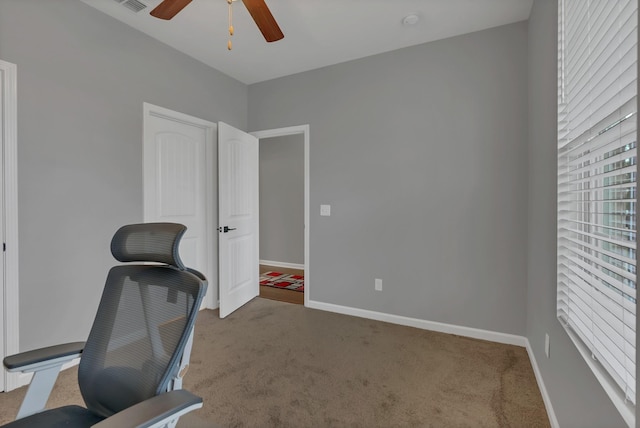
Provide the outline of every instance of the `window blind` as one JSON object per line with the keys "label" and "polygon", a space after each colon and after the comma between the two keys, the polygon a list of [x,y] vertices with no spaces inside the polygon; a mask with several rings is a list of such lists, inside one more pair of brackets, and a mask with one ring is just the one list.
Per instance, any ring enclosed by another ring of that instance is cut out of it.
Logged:
{"label": "window blind", "polygon": [[558,120],[557,315],[609,394],[629,424],[634,425],[636,355],[636,268],[637,140],[636,136],[637,84],[638,0],[559,0],[558,29]]}

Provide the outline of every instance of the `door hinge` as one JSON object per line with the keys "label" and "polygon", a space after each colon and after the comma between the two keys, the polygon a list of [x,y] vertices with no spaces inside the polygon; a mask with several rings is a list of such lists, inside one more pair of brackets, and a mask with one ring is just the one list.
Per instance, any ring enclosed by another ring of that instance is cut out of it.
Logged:
{"label": "door hinge", "polygon": [[6,252],[6,243],[3,242],[3,252]]}

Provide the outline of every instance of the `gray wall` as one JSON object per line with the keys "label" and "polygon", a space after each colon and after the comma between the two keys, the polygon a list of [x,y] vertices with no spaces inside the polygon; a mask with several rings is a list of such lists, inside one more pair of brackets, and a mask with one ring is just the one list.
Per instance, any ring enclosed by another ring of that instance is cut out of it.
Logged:
{"label": "gray wall", "polygon": [[[249,86],[249,129],[256,130],[303,124],[310,124],[310,300],[422,319],[521,335],[525,335],[527,185],[527,24],[524,22],[417,46]],[[332,204],[332,216],[319,217],[319,204]],[[384,291],[374,292],[374,278],[382,278]]]}
{"label": "gray wall", "polygon": [[260,208],[260,259],[264,260],[304,265],[304,138],[302,134],[260,139],[259,146]]}
{"label": "gray wall", "polygon": [[122,224],[142,221],[142,114],[144,101],[213,121],[221,120],[243,129],[247,128],[247,86],[176,51],[76,0],[1,0],[0,5],[0,58],[18,65],[18,137],[20,280],[20,349],[24,350],[68,340],[83,340],[88,333],[108,268],[114,264],[108,248],[112,234]]}
{"label": "gray wall", "polygon": [[[556,313],[556,140],[557,67],[556,62],[557,34],[557,2],[553,0],[535,0],[529,22],[529,187],[529,218],[527,238],[528,248],[527,333],[532,348],[561,427],[566,428],[576,428],[625,427],[625,423],[557,320]],[[550,359],[546,358],[544,351],[544,336],[546,332],[550,337]]]}

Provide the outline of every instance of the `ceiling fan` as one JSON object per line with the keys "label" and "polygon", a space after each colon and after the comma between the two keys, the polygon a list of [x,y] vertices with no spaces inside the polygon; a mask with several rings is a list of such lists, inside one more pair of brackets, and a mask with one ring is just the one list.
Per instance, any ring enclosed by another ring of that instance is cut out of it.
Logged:
{"label": "ceiling fan", "polygon": [[[264,0],[241,0],[249,12],[267,42],[273,42],[285,38],[276,21],[271,13]],[[154,9],[149,13],[153,16],[160,19],[170,20],[193,0],[164,0]],[[233,28],[230,21],[229,33],[233,36]],[[230,8],[234,0],[227,0]],[[231,10],[229,19],[231,20]]]}

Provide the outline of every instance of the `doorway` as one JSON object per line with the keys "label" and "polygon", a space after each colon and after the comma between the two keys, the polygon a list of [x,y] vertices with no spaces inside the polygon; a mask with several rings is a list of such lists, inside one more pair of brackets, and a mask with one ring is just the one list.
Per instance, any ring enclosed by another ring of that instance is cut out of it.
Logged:
{"label": "doorway", "polygon": [[[309,218],[309,125],[299,126],[262,131],[251,133],[259,139],[260,161],[260,267],[261,283],[270,283],[272,286],[261,285],[260,296],[267,298],[306,305],[309,299],[309,268],[308,264]],[[275,278],[282,278],[280,282],[284,287],[273,286],[276,281],[270,281],[269,272]],[[300,288],[300,277],[304,284]]]}
{"label": "doorway", "polygon": [[[304,304],[308,305],[310,292],[308,255],[309,241],[309,125],[254,132],[250,135],[220,122],[216,124],[144,102],[144,134],[143,138],[144,178],[144,221],[175,221],[187,224],[188,215],[202,220],[203,227],[192,226],[200,231],[195,235],[190,248],[180,248],[186,253],[183,259],[212,279],[203,306],[209,308],[220,308],[220,316],[231,312],[221,299],[234,293],[243,296],[236,308],[259,294],[259,243],[257,237],[252,245],[240,245],[244,227],[239,228],[233,221],[247,217],[259,219],[258,200],[258,175],[250,173],[258,171],[258,140],[290,135],[303,136],[296,141],[304,147],[304,175],[303,268],[305,280],[304,289]],[[253,158],[255,152],[255,166],[246,165],[242,159]],[[178,189],[193,190],[177,197]],[[233,276],[224,275],[226,267],[232,268]],[[256,273],[250,280],[246,279],[248,271]],[[215,212],[215,199],[218,199],[218,217]],[[250,214],[245,210],[255,205],[255,209]],[[218,145],[218,159],[213,155]],[[224,255],[235,255],[231,260]],[[248,291],[235,293],[241,288]],[[250,192],[239,192],[256,188]],[[259,230],[258,221],[254,229]]]}

